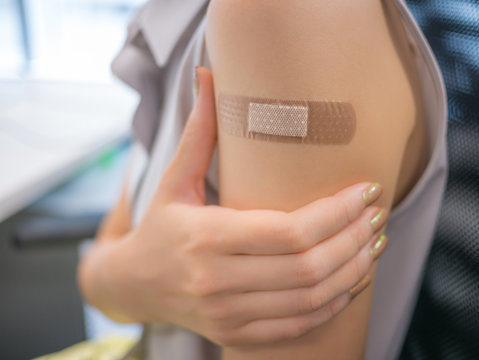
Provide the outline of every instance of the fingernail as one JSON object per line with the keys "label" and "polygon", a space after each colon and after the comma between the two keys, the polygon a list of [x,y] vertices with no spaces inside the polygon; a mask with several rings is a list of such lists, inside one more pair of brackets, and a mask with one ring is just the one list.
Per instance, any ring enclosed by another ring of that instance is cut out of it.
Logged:
{"label": "fingernail", "polygon": [[371,280],[371,276],[368,274],[354,286],[349,290],[349,292],[351,295],[352,299],[354,298],[360,293],[370,284]]}
{"label": "fingernail", "polygon": [[197,97],[199,93],[199,84],[198,67],[200,66],[195,66],[195,74],[194,78],[195,88],[195,93]]}
{"label": "fingernail", "polygon": [[380,183],[376,182],[368,187],[363,193],[362,197],[367,204],[369,204],[376,200],[379,197],[382,192],[382,186]]}
{"label": "fingernail", "polygon": [[387,214],[388,216],[386,209],[382,208],[370,221],[370,223],[372,227],[374,232],[378,231],[385,223],[387,219]]}
{"label": "fingernail", "polygon": [[376,241],[371,245],[370,249],[370,253],[374,258],[375,261],[382,253],[386,247],[388,242],[388,238],[383,234],[376,238]]}

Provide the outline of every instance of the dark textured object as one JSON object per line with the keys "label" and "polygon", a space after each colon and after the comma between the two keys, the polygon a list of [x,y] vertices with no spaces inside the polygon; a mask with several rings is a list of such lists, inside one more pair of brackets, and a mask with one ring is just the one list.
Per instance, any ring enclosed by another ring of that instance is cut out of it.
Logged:
{"label": "dark textured object", "polygon": [[448,94],[449,108],[448,136],[449,178],[435,237],[425,270],[424,278],[408,333],[399,360],[446,360],[479,359],[479,3],[475,0],[409,0],[408,5],[425,34],[437,58],[445,79]]}
{"label": "dark textured object", "polygon": [[93,238],[101,223],[104,213],[98,213],[79,216],[75,216],[69,217],[60,215],[38,216],[29,217],[18,223],[12,232],[12,240],[14,245],[18,248],[27,248],[51,246],[55,247],[64,245],[69,246],[88,238]]}

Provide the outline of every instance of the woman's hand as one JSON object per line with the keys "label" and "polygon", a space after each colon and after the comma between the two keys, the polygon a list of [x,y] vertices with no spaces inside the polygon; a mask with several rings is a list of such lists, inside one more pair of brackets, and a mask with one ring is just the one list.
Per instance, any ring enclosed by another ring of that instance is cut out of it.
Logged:
{"label": "woman's hand", "polygon": [[370,250],[387,218],[385,209],[378,218],[381,209],[369,205],[380,196],[381,188],[378,184],[360,183],[345,189],[331,197],[320,199],[289,213],[271,210],[238,210],[205,204],[205,177],[216,142],[216,121],[212,75],[206,68],[199,68],[196,73],[200,88],[197,101],[188,121],[175,157],[164,173],[152,202],[140,224],[119,241],[96,244],[82,262],[80,280],[85,298],[108,315],[119,321],[148,322],[167,321],[189,329],[220,345],[229,346],[268,342],[300,336],[329,319],[348,305],[354,296],[367,286],[370,280],[367,274],[373,262],[385,248],[386,239],[378,249]]}

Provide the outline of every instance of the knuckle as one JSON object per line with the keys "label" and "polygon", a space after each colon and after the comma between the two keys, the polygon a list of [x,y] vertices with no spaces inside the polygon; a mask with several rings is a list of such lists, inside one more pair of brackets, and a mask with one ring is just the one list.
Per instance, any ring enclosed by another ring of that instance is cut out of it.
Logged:
{"label": "knuckle", "polygon": [[353,264],[354,278],[356,283],[360,281],[363,277],[364,276],[363,273],[364,272],[362,268],[360,258],[359,256],[355,256],[353,260]]}
{"label": "knuckle", "polygon": [[324,308],[324,310],[326,314],[326,321],[334,317],[335,314],[334,307],[333,303],[328,303]]}
{"label": "knuckle", "polygon": [[307,252],[302,254],[298,257],[299,259],[297,267],[297,278],[300,283],[308,282],[315,282],[321,279],[324,273],[323,266],[318,262],[311,256],[311,252]]}
{"label": "knuckle", "polygon": [[353,202],[349,201],[346,199],[342,199],[339,204],[339,213],[340,221],[348,223],[350,223],[357,217],[357,213],[355,204]]}
{"label": "knuckle", "polygon": [[358,240],[359,244],[358,245],[362,248],[369,240],[373,234],[373,229],[371,225],[370,226],[369,221],[367,222],[361,222],[363,223],[359,226],[358,233]]}
{"label": "knuckle", "polygon": [[366,219],[360,222],[359,227],[359,232],[361,237],[362,243],[363,246],[370,238],[373,235],[374,231],[373,227],[370,223],[370,219],[366,217]]}
{"label": "knuckle", "polygon": [[291,245],[292,251],[297,252],[303,251],[309,248],[310,248],[311,245],[308,239],[309,238],[306,233],[303,227],[299,224],[294,226],[293,227],[290,238],[291,240]]}
{"label": "knuckle", "polygon": [[307,321],[307,318],[303,318],[293,321],[292,323],[288,328],[287,334],[286,337],[292,339],[298,338],[308,332],[310,329],[309,321]]}
{"label": "knuckle", "polygon": [[197,115],[198,114],[194,111],[197,109],[193,109],[189,117],[189,120],[194,120],[192,121],[187,121],[187,122],[183,130],[182,137],[183,140],[184,138],[185,143],[189,143],[190,141],[195,139],[196,136],[198,136],[198,131],[201,131],[201,127],[199,126],[197,121],[194,121]]}
{"label": "knuckle", "polygon": [[207,271],[203,270],[199,270],[197,269],[192,276],[189,286],[189,293],[195,297],[200,298],[204,298],[212,295],[216,293],[217,287],[213,278]]}
{"label": "knuckle", "polygon": [[301,250],[305,249],[308,245],[307,236],[305,229],[305,227],[303,223],[299,221],[290,221],[290,224],[288,225],[289,229],[289,237],[293,243],[295,249]]}
{"label": "knuckle", "polygon": [[301,314],[308,313],[314,310],[313,300],[312,295],[312,293],[310,289],[303,289],[299,291],[298,302],[298,313]]}
{"label": "knuckle", "polygon": [[213,299],[203,299],[199,306],[199,311],[205,319],[216,323],[226,321],[230,319],[232,315],[230,310],[231,306],[225,306],[222,302],[216,301],[211,300]]}
{"label": "knuckle", "polygon": [[312,292],[312,299],[313,309],[316,310],[322,308],[325,304],[325,294],[322,283],[320,283],[314,287],[314,289]]}
{"label": "knuckle", "polygon": [[234,346],[237,344],[237,340],[232,333],[221,328],[217,328],[213,333],[212,337],[219,346],[226,347]]}
{"label": "knuckle", "polygon": [[328,315],[330,319],[331,318],[335,316],[345,309],[350,302],[351,301],[349,297],[347,296],[341,296],[332,301],[331,301],[328,307],[329,307],[329,311]]}
{"label": "knuckle", "polygon": [[324,306],[324,295],[322,287],[318,283],[318,285],[308,288],[300,292],[300,295],[298,307],[298,313],[302,314],[314,312]]}
{"label": "knuckle", "polygon": [[189,235],[188,240],[184,247],[185,252],[192,253],[197,253],[209,247],[211,236],[212,233],[208,227],[203,224],[199,223],[194,223],[191,227]]}
{"label": "knuckle", "polygon": [[298,223],[294,222],[293,220],[286,216],[284,216],[275,223],[272,227],[273,235],[277,238],[284,241],[296,246],[300,247],[302,242],[303,238],[302,230]]}
{"label": "knuckle", "polygon": [[370,269],[373,263],[373,259],[371,255],[370,257],[369,250],[370,249],[366,250],[368,252],[366,256],[360,256],[360,258],[358,261],[359,265],[358,266],[360,270],[361,274],[361,279],[365,276],[366,276]]}
{"label": "knuckle", "polygon": [[362,248],[362,239],[368,237],[364,232],[364,231],[361,226],[354,225],[356,226],[351,226],[349,230],[348,229],[349,242],[350,244],[354,244],[356,247],[356,252],[360,252]]}

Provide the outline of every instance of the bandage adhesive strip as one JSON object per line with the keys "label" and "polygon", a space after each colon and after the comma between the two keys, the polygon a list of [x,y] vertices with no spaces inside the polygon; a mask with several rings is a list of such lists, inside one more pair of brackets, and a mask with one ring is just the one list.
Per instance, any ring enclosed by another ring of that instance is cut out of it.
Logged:
{"label": "bandage adhesive strip", "polygon": [[346,144],[351,141],[356,130],[356,116],[352,104],[345,102],[289,100],[283,100],[253,97],[220,93],[218,97],[218,106],[219,126],[223,131],[232,135],[258,140],[293,143],[316,144]]}

